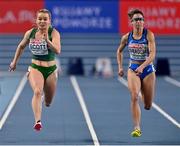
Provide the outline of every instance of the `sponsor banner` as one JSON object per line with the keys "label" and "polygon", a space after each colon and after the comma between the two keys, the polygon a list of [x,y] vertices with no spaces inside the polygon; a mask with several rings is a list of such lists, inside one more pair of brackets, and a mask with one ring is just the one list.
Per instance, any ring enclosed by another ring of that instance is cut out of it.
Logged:
{"label": "sponsor banner", "polygon": [[119,1],[119,14],[120,19],[119,30],[120,33],[125,33],[132,29],[131,28],[130,22],[128,19],[128,12],[132,9],[137,8],[143,11],[145,18],[145,26],[151,30],[156,34],[163,35],[175,35],[180,34],[180,3],[174,2],[166,2],[160,1],[156,0],[158,1]]}
{"label": "sponsor banner", "polygon": [[35,21],[35,19],[36,11],[44,7],[43,1],[42,0],[34,1],[15,0],[14,1],[8,0],[7,0],[5,1],[0,1],[0,33],[23,33],[29,29],[34,25]]}
{"label": "sponsor banner", "polygon": [[46,0],[45,2],[46,8],[50,10],[52,13],[52,22],[55,28],[56,27],[59,31],[64,32],[118,32],[118,4],[118,0],[108,1],[87,1],[81,0],[75,1],[71,0],[65,1],[52,1]]}

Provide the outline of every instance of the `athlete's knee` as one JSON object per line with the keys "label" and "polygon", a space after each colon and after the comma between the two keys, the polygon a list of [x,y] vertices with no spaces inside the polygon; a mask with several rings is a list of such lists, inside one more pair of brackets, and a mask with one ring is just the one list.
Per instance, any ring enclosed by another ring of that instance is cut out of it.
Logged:
{"label": "athlete's knee", "polygon": [[52,102],[46,99],[44,103],[46,107],[50,107],[51,103]]}
{"label": "athlete's knee", "polygon": [[138,102],[138,93],[136,92],[131,92],[131,100],[133,103]]}
{"label": "athlete's knee", "polygon": [[147,98],[149,99],[145,98],[144,101],[144,109],[149,110],[150,110],[152,106],[152,102],[151,98]]}
{"label": "athlete's knee", "polygon": [[152,104],[145,104],[144,109],[146,110],[150,110],[152,106]]}
{"label": "athlete's knee", "polygon": [[34,96],[37,97],[41,97],[42,96],[42,92],[39,88],[35,88],[34,91]]}
{"label": "athlete's knee", "polygon": [[45,106],[48,107],[50,107],[51,104],[50,103],[46,103],[45,101]]}
{"label": "athlete's knee", "polygon": [[52,97],[50,98],[45,97],[45,105],[46,107],[50,107],[50,106],[52,102]]}

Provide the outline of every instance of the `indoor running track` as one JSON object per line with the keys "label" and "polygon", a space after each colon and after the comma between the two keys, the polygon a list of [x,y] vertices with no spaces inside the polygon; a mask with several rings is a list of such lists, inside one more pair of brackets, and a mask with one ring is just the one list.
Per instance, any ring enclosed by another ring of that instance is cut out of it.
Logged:
{"label": "indoor running track", "polygon": [[[37,132],[33,130],[34,121],[31,106],[32,91],[28,82],[25,76],[21,75],[21,78],[17,81],[13,81],[19,83],[20,90],[15,90],[11,102],[15,96],[17,98],[17,102],[12,105],[10,109],[8,106],[5,110],[9,109],[9,114],[6,114],[7,118],[4,118],[4,122],[2,122],[2,114],[0,121],[1,126],[0,135],[0,145],[98,145],[176,145],[180,145],[180,89],[180,78],[158,77],[156,84],[156,94],[154,99],[153,108],[149,111],[145,111],[141,103],[142,115],[142,136],[139,138],[133,138],[129,135],[132,129],[132,121],[130,111],[130,98],[125,78],[116,78],[106,79],[93,77],[69,76],[61,76],[58,81],[57,91],[52,106],[48,107],[43,106],[42,120],[43,128],[41,132]],[[9,81],[10,85],[16,84]]]}

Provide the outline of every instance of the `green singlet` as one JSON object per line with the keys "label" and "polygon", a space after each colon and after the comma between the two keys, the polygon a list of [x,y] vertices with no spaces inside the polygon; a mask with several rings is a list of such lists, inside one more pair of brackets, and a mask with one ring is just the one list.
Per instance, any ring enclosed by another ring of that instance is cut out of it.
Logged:
{"label": "green singlet", "polygon": [[[29,37],[30,42],[29,45],[29,49],[31,50],[32,54],[32,58],[36,60],[45,61],[51,61],[55,60],[55,53],[49,48],[48,47],[46,41],[43,39],[35,39],[35,35],[38,29],[37,28],[33,28]],[[51,42],[52,40],[52,36],[51,36],[53,29],[52,27],[49,27],[48,31],[48,35]]]}

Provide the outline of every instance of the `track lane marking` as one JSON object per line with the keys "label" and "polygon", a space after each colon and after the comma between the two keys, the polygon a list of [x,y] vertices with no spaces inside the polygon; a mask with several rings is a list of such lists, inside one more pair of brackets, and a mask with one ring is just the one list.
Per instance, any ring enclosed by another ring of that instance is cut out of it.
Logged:
{"label": "track lane marking", "polygon": [[178,87],[180,87],[180,82],[170,77],[166,76],[165,78],[164,76],[165,81],[166,81]]}
{"label": "track lane marking", "polygon": [[100,146],[99,141],[98,139],[92,123],[90,117],[85,103],[84,98],[81,91],[75,76],[70,76],[70,79],[76,94],[78,99],[83,112],[84,116],[90,132],[92,138],[95,146]]}
{"label": "track lane marking", "polygon": [[[159,106],[153,102],[152,105],[152,107],[156,110],[161,114],[172,123],[179,128],[180,128],[180,123],[179,123],[171,116],[161,108],[159,107],[161,106]],[[122,83],[124,86],[128,87],[127,80],[126,80],[123,78],[122,77],[118,77],[118,81]],[[140,95],[141,97],[141,94]]]}
{"label": "track lane marking", "polygon": [[18,99],[21,93],[24,88],[25,85],[27,81],[27,78],[26,73],[21,80],[19,85],[18,88],[17,88],[15,93],[13,97],[7,107],[1,119],[0,120],[0,130],[1,130],[9,115],[14,106]]}

